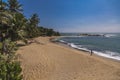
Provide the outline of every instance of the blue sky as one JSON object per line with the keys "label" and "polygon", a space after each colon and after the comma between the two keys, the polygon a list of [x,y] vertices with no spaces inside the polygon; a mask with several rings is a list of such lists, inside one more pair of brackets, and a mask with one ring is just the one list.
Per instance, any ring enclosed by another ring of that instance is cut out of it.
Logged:
{"label": "blue sky", "polygon": [[24,14],[28,17],[30,16],[34,13],[38,13],[38,14],[40,18],[40,25],[45,27],[52,28],[53,28],[58,31],[63,32],[120,32],[120,0],[18,0],[23,4]]}

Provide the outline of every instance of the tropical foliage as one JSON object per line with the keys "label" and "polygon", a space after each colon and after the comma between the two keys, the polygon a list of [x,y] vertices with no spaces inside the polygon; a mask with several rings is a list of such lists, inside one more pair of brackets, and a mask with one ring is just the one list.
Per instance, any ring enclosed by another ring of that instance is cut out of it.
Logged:
{"label": "tropical foliage", "polygon": [[46,28],[41,26],[37,28],[39,29],[39,35],[42,36],[60,36],[60,33],[56,31],[52,30],[54,29]]}
{"label": "tropical foliage", "polygon": [[14,42],[9,41],[11,40],[5,40],[4,43],[4,49],[2,53],[4,54],[0,54],[0,80],[22,80],[21,70],[22,72],[22,70],[20,66],[20,62],[17,61],[16,59],[17,59],[15,55],[15,51],[17,50],[16,43]]}
{"label": "tropical foliage", "polygon": [[29,20],[28,18],[26,29],[25,30],[27,35],[26,36],[27,38],[31,38],[39,36],[38,25],[40,20],[37,14],[33,14],[30,18]]}
{"label": "tropical foliage", "polygon": [[20,66],[20,62],[18,60],[17,62],[16,54],[15,54],[17,49],[16,45],[16,41],[18,40],[22,40],[26,42],[26,41],[28,38],[32,38],[40,36],[59,36],[60,34],[52,29],[41,27],[39,27],[40,20],[38,15],[36,14],[34,14],[29,18],[28,19],[24,16],[22,10],[23,12],[22,5],[17,1],[19,0],[9,0],[6,2],[0,0],[0,80],[22,80],[22,76],[21,72],[22,70]]}
{"label": "tropical foliage", "polygon": [[[18,9],[17,11],[18,8],[15,8],[18,4],[14,6],[14,4],[11,5],[10,3],[16,1],[17,3],[17,0],[9,0],[8,3],[6,3],[1,0],[0,3],[0,80],[22,80],[22,75],[21,73],[22,69],[21,69],[19,61],[15,60],[17,59],[15,53],[17,49],[16,44],[16,42],[12,42],[18,38],[18,36],[15,36],[19,34],[19,31],[23,29],[23,22],[20,22],[23,21],[22,18],[25,18],[21,16],[22,14],[18,12],[17,13]],[[16,11],[13,10],[14,9],[14,7]],[[17,20],[20,19],[21,21]],[[11,6],[9,6],[10,4]],[[11,8],[12,6],[12,9]]]}

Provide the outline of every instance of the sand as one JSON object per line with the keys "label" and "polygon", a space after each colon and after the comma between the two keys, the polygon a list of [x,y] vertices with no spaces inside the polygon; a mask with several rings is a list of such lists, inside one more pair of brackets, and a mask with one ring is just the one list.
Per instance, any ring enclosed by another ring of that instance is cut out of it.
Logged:
{"label": "sand", "polygon": [[120,80],[120,63],[119,61],[115,61],[113,60],[100,57],[93,54],[92,56],[87,52],[80,51],[56,44],[49,41],[49,37],[40,37],[35,39],[33,39],[37,41],[34,43],[28,44],[30,45],[20,47],[18,51],[17,52],[20,56],[21,65],[23,70],[23,76],[24,80]]}

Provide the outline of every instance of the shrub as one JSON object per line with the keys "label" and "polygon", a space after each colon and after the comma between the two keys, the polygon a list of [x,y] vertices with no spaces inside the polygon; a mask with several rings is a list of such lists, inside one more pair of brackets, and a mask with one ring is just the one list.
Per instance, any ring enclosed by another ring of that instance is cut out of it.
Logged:
{"label": "shrub", "polygon": [[7,40],[4,41],[5,44],[1,46],[4,46],[3,51],[4,54],[1,54],[0,52],[0,80],[22,80],[22,75],[21,74],[22,68],[20,66],[20,62],[15,59],[17,59],[15,53],[16,49],[17,51],[16,43],[15,42],[11,42],[11,41],[7,39]]}

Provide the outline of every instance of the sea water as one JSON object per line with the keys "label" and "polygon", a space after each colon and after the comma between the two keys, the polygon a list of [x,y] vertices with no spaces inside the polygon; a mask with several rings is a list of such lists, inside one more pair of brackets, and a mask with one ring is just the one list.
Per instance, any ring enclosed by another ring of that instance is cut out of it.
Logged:
{"label": "sea water", "polygon": [[120,33],[102,33],[106,35],[104,36],[82,36],[78,35],[81,33],[65,33],[61,35],[64,37],[59,38],[58,41],[76,49],[78,49],[90,52],[92,50],[93,53],[99,55],[99,56],[103,56],[108,58],[117,59],[115,60],[120,60]]}

